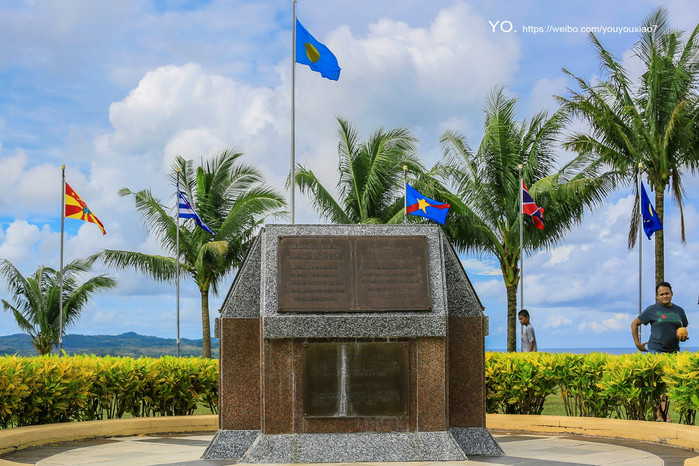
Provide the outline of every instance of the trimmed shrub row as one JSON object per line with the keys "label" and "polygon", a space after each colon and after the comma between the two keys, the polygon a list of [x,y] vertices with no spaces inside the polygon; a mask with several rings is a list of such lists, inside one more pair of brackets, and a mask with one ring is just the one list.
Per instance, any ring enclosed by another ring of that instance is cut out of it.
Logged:
{"label": "trimmed shrub row", "polygon": [[674,404],[674,410],[680,414],[680,422],[694,425],[699,404],[699,353],[659,354],[640,353],[614,356],[602,353],[580,354],[526,353],[486,353],[486,377],[487,413],[526,414],[541,414],[547,396],[559,391],[567,416],[610,417],[635,420],[655,420],[658,401],[662,394],[667,394]]}
{"label": "trimmed shrub row", "polygon": [[48,423],[122,418],[126,415],[136,417],[180,415],[192,415],[199,405],[208,407],[212,413],[218,413],[218,361],[195,358],[177,358],[169,356],[157,359],[145,358],[78,356],[59,358],[55,356],[29,357],[0,357],[0,427],[5,428]]}

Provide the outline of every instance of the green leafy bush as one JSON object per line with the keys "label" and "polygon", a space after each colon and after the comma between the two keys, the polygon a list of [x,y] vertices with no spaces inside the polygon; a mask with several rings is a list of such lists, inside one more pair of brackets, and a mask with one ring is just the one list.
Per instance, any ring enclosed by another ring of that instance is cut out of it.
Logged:
{"label": "green leafy bush", "polygon": [[136,416],[192,415],[200,402],[210,408],[212,413],[217,412],[218,390],[218,364],[216,360],[166,357],[157,359],[145,358],[78,356],[60,358],[56,356],[22,357],[0,357],[0,427],[4,428],[48,423],[120,418],[125,415]]}

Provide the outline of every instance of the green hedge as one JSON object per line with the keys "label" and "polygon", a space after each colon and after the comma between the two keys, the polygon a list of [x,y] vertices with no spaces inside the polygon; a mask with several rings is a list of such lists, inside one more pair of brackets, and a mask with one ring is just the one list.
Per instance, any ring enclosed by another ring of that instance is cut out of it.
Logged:
{"label": "green hedge", "polygon": [[59,358],[55,356],[29,357],[0,357],[0,427],[4,428],[49,423],[120,418],[126,415],[135,417],[148,416],[191,415],[201,405],[208,407],[212,413],[217,413],[218,401],[218,361],[195,358],[162,357],[157,359],[145,358],[80,356]]}
{"label": "green hedge", "polygon": [[[79,356],[59,358],[55,356],[29,357],[0,357],[0,427],[4,428],[47,423],[149,416],[192,415],[198,407],[206,407],[212,413],[218,413],[218,361],[197,358],[142,358]],[[654,420],[656,401],[663,392],[668,394],[681,421],[687,424],[695,424],[699,403],[699,353],[614,355],[602,354],[504,353],[488,352],[486,356],[487,413],[541,414],[547,396],[560,392],[566,415],[573,416],[614,417],[625,419]]]}
{"label": "green hedge", "polygon": [[567,416],[610,417],[637,420],[655,420],[658,401],[661,394],[666,393],[672,401],[675,410],[679,413],[681,422],[694,425],[699,407],[699,353],[610,355],[602,353],[581,354],[525,353],[504,353],[488,352],[486,356],[486,373],[487,413],[541,414],[545,397],[559,391]]}

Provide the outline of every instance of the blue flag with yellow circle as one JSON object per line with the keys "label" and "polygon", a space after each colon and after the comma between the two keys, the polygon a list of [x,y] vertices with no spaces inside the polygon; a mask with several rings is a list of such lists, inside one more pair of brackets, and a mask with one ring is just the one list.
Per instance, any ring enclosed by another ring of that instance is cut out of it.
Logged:
{"label": "blue flag with yellow circle", "polygon": [[323,77],[332,80],[338,80],[339,78],[341,69],[335,56],[327,47],[315,39],[301,24],[297,18],[296,23],[296,62],[302,64],[308,65],[313,70],[320,73]]}

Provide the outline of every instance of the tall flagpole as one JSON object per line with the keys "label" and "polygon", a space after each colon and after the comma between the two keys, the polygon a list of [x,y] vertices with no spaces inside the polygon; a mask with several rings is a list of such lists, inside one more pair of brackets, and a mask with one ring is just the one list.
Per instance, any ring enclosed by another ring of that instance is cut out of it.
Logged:
{"label": "tall flagpole", "polygon": [[179,188],[179,167],[176,167],[176,175],[177,179],[176,186],[177,191],[176,196],[176,209],[177,213],[176,228],[176,259],[175,257],[176,265],[176,307],[177,329],[177,338],[176,342],[177,346],[177,357],[180,357],[180,305],[179,274],[180,269],[179,264],[180,253],[179,246],[179,232],[180,218],[179,207],[180,203]]}
{"label": "tall flagpole", "polygon": [[404,175],[404,224],[407,223],[407,169],[407,165],[403,165]]}
{"label": "tall flagpole", "polygon": [[[639,226],[639,235],[638,239],[639,247],[639,274],[638,287],[639,285],[638,294],[638,312],[640,317],[642,310],[642,247],[643,239],[642,241],[643,233],[643,217],[641,197],[641,176],[643,164],[639,162],[638,166],[637,189],[639,204],[639,213],[640,217]],[[638,333],[639,341],[641,341],[642,331],[640,324],[638,327]]]}
{"label": "tall flagpole", "polygon": [[523,266],[523,189],[522,185],[523,181],[522,174],[523,165],[519,163],[518,167],[519,171],[519,188],[520,210],[519,222],[520,244],[520,310],[524,309],[524,304],[523,283],[524,279]]}
{"label": "tall flagpole", "polygon": [[61,231],[59,277],[59,323],[58,356],[61,357],[62,349],[63,325],[63,269],[64,247],[64,231],[65,209],[65,165],[62,165],[61,200]]}
{"label": "tall flagpole", "polygon": [[296,52],[296,15],[295,11],[296,5],[296,0],[292,0],[292,61],[291,84],[291,163],[290,176],[291,180],[290,187],[290,196],[291,224],[295,224],[295,139],[295,74]]}

